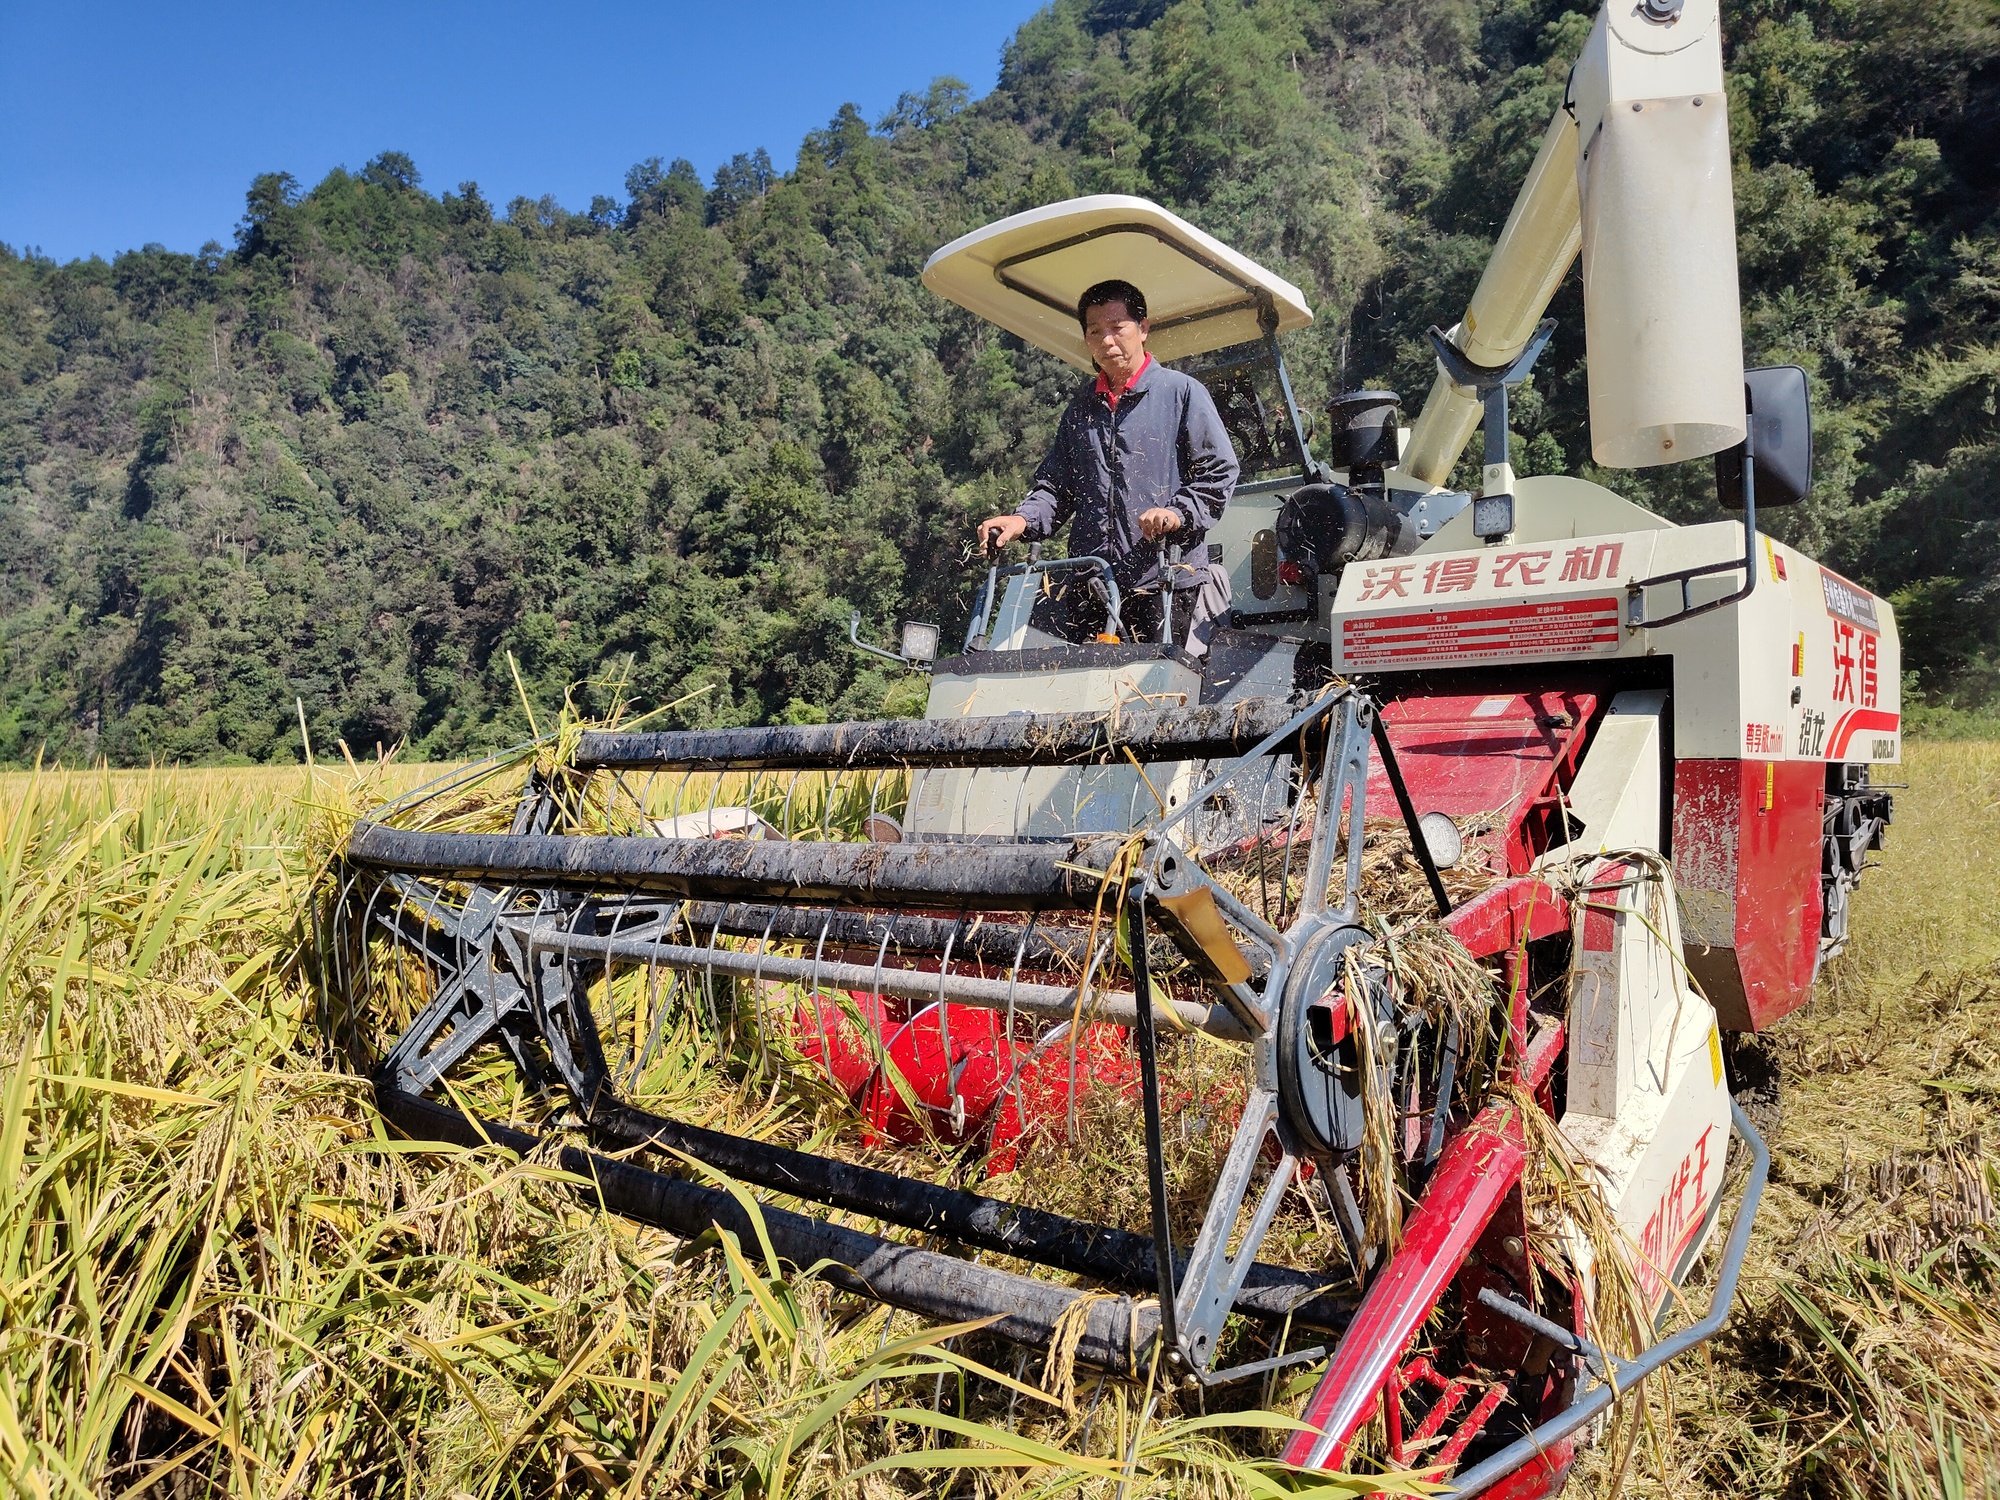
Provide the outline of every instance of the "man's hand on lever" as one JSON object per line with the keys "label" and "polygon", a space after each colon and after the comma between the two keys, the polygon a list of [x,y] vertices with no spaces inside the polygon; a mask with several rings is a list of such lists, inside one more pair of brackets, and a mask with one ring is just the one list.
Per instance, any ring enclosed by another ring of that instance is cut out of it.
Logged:
{"label": "man's hand on lever", "polygon": [[[988,558],[996,558],[1004,548],[1023,537],[1028,527],[1027,518],[1017,514],[990,517],[978,524],[977,533]],[[1137,522],[1145,540],[1156,541],[1183,528],[1184,519],[1177,510],[1167,507],[1154,507],[1141,513]]]}
{"label": "man's hand on lever", "polygon": [[977,532],[989,558],[996,558],[1004,548],[1023,536],[1028,526],[1027,518],[1017,514],[991,517],[980,523]]}

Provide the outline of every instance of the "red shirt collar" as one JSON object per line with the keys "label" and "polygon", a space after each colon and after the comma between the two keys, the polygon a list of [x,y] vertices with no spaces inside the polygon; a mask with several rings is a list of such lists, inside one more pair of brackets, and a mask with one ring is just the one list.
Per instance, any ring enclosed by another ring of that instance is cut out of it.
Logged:
{"label": "red shirt collar", "polygon": [[1113,390],[1106,375],[1100,370],[1097,377],[1095,388],[1096,393],[1103,395],[1114,409],[1123,394],[1133,388],[1153,362],[1149,351],[1142,359],[1141,364],[1126,383],[1117,390]]}

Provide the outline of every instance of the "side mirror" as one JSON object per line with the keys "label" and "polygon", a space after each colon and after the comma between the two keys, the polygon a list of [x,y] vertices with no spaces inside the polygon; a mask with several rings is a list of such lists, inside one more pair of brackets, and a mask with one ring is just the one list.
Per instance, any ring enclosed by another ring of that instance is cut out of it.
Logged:
{"label": "side mirror", "polygon": [[[1801,366],[1791,365],[1745,370],[1746,416],[1753,429],[1755,453],[1755,500],[1759,509],[1796,504],[1806,496],[1812,484],[1812,444],[1808,378]],[[1743,450],[1740,445],[1714,455],[1718,498],[1724,508],[1743,509]]]}

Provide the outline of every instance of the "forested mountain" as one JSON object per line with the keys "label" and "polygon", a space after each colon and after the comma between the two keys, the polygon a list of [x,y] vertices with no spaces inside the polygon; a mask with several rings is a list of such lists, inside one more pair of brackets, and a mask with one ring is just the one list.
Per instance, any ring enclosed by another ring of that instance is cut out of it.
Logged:
{"label": "forested mountain", "polygon": [[[849,106],[802,143],[788,171],[757,150],[702,181],[685,162],[648,158],[584,212],[522,198],[496,211],[471,182],[434,196],[396,151],[306,189],[281,171],[255,179],[233,241],[188,257],[149,245],[105,263],[0,253],[0,759],[293,759],[300,698],[316,740],[454,756],[518,739],[526,728],[509,654],[532,701],[664,703],[705,687],[673,717],[717,724],[877,713],[893,684],[841,643],[850,606],[883,634],[903,615],[962,626],[976,577],[965,561],[969,523],[1016,498],[1074,378],[1058,365],[937,300],[916,279],[930,250],[994,216],[1090,190],[1152,195],[1306,288],[1320,321],[1290,346],[1308,403],[1345,383],[1389,384],[1415,404],[1430,382],[1421,329],[1457,317],[1560,93],[1589,11],[1562,0],[1059,0],[1020,28],[989,96],[941,80],[871,125]],[[1819,485],[1774,527],[1897,600],[1926,692],[1973,703],[2000,693],[2000,14],[1991,0],[1753,0],[1725,5],[1748,355],[1809,368],[1819,409]],[[1554,309],[1563,327],[1515,415],[1524,472],[1586,466],[1580,294],[1573,276]],[[1677,516],[1710,514],[1706,464],[1604,479]]]}

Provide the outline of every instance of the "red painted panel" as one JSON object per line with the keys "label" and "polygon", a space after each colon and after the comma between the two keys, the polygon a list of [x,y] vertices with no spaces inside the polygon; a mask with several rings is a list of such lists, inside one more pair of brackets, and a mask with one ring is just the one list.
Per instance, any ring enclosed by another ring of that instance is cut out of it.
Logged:
{"label": "red painted panel", "polygon": [[1762,1030],[1807,1001],[1814,978],[1823,908],[1820,880],[1823,849],[1824,766],[1817,762],[1771,762],[1768,779],[1771,806],[1765,807],[1766,765],[1744,762],[1744,814],[1740,839],[1736,942],[1753,1030]]}
{"label": "red painted panel", "polygon": [[1741,763],[1732,759],[1677,760],[1673,771],[1672,860],[1683,909],[1683,940],[1692,950],[1705,946],[1733,948],[1739,834],[1741,819]]}
{"label": "red painted panel", "polygon": [[1682,895],[1684,936],[1690,968],[1717,1010],[1722,1026],[1732,1030],[1761,1031],[1805,1002],[1809,995],[1816,965],[1822,909],[1820,881],[1823,829],[1824,766],[1817,761],[1681,760],[1675,766],[1673,863]]}
{"label": "red painted panel", "polygon": [[1556,1061],[1561,1057],[1566,1040],[1566,1028],[1562,1022],[1556,1021],[1545,1026],[1527,1047],[1517,1070],[1517,1081],[1530,1092],[1539,1092],[1550,1076]]}
{"label": "red painted panel", "polygon": [[1488,957],[1520,948],[1525,942],[1568,931],[1570,920],[1568,904],[1549,886],[1534,877],[1520,877],[1497,884],[1454,910],[1443,924],[1474,957]]}
{"label": "red painted panel", "polygon": [[1575,1438],[1567,1437],[1553,1444],[1523,1466],[1484,1492],[1486,1500],[1534,1500],[1557,1494],[1563,1488],[1574,1460]]}
{"label": "red painted panel", "polygon": [[1622,861],[1610,861],[1599,866],[1592,874],[1592,888],[1585,892],[1582,948],[1584,952],[1606,954],[1613,952],[1616,940],[1616,923],[1620,909],[1620,892],[1615,888],[1632,874],[1631,866]]}
{"label": "red painted panel", "polygon": [[[960,1145],[986,1130],[988,1176],[1012,1172],[1021,1139],[1033,1130],[1066,1128],[1072,1093],[1100,1085],[1134,1095],[1138,1085],[1138,1062],[1121,1027],[1087,1024],[1074,1051],[1061,1039],[1037,1047],[1009,1036],[1002,1016],[980,1008],[931,1004],[909,1014],[906,1002],[852,991],[862,1026],[830,995],[794,1009],[794,1031],[801,1054],[824,1069],[862,1111],[864,1146],[932,1140]],[[903,1080],[901,1088],[885,1073],[884,1062]]]}
{"label": "red painted panel", "polygon": [[1517,1082],[1533,1095],[1544,1111],[1552,1116],[1556,1113],[1552,1075],[1556,1062],[1562,1058],[1566,1037],[1566,1027],[1558,1021],[1545,1024],[1523,1050],[1516,1071]]}
{"label": "red painted panel", "polygon": [[[1115,1088],[1130,1099],[1137,1100],[1140,1078],[1137,1054],[1127,1045],[1124,1028],[1094,1022],[1086,1026],[1073,1052],[1066,1039],[1046,1044],[1021,1063],[1012,1085],[1004,1089],[993,1111],[987,1176],[1005,1175],[1015,1169],[1018,1146],[1032,1131],[1066,1130],[1072,1094],[1084,1092],[1094,1086]],[[1228,1113],[1226,1102],[1217,1098],[1207,1106],[1218,1119]],[[1226,1123],[1234,1129],[1233,1114]]]}
{"label": "red painted panel", "polygon": [[[1486,858],[1488,868],[1503,873],[1523,874],[1548,842],[1548,828],[1556,810],[1556,791],[1572,778],[1598,698],[1595,693],[1563,691],[1495,692],[1491,694],[1412,696],[1385,703],[1381,714],[1417,812],[1443,811],[1464,827],[1490,821],[1486,832],[1467,832],[1468,859]],[[1366,802],[1373,816],[1396,816],[1396,802],[1380,763],[1371,766]]]}
{"label": "red painted panel", "polygon": [[1523,1172],[1526,1156],[1521,1121],[1509,1105],[1492,1105],[1447,1145],[1430,1183],[1408,1221],[1403,1243],[1375,1276],[1301,1417],[1311,1430],[1295,1433],[1284,1449],[1283,1460],[1299,1468],[1338,1468],[1356,1431],[1368,1417],[1409,1342],[1464,1263],[1465,1256]]}
{"label": "red painted panel", "polygon": [[898,1072],[908,1092],[908,1099],[882,1071],[874,1071],[861,1105],[867,1126],[905,1144],[934,1138],[961,1144],[980,1128],[1014,1072],[1017,1052],[1027,1050],[1007,1036],[1003,1019],[992,1011],[965,1006],[931,1004],[916,1012],[906,1023],[883,1031],[884,1061]]}
{"label": "red painted panel", "polygon": [[1518,1324],[1491,1311],[1477,1300],[1481,1291],[1489,1288],[1505,1296],[1520,1296],[1528,1307],[1539,1310],[1533,1268],[1527,1252],[1528,1236],[1524,1189],[1518,1182],[1503,1197],[1456,1282],[1463,1314],[1467,1357],[1474,1367],[1491,1371],[1518,1371],[1525,1362],[1534,1336]]}
{"label": "red painted panel", "polygon": [[1855,709],[1843,714],[1836,724],[1826,751],[1826,759],[1836,761],[1844,759],[1854,735],[1865,731],[1895,735],[1900,729],[1900,714],[1877,709]]}
{"label": "red painted panel", "polygon": [[903,1002],[856,990],[849,993],[847,1004],[833,995],[819,994],[811,1004],[801,1003],[794,1007],[794,1034],[802,1058],[820,1064],[851,1101],[858,1098],[874,1076],[881,1039],[904,1020]]}

